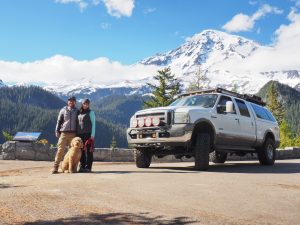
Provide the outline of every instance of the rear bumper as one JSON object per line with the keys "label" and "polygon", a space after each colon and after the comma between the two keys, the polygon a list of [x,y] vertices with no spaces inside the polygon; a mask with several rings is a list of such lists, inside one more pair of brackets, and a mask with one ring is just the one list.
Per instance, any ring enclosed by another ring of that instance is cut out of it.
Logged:
{"label": "rear bumper", "polygon": [[127,128],[127,137],[128,143],[133,145],[136,147],[160,146],[184,146],[191,141],[192,134],[193,128],[193,124],[176,124],[171,126],[171,128],[165,130],[160,128],[147,129],[139,128]]}

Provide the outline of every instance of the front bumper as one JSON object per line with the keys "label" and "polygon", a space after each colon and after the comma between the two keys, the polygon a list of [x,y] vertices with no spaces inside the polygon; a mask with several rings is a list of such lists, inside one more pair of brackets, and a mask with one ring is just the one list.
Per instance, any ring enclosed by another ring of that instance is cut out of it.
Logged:
{"label": "front bumper", "polygon": [[165,129],[156,127],[152,128],[127,128],[127,137],[128,143],[133,145],[137,147],[155,146],[184,146],[191,141],[192,134],[193,128],[193,124],[176,124],[167,129]]}

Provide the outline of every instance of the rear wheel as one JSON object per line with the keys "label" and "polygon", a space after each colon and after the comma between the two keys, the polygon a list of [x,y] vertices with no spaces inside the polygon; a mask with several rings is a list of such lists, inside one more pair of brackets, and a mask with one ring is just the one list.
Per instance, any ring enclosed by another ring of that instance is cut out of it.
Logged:
{"label": "rear wheel", "polygon": [[137,167],[140,168],[148,168],[150,166],[152,157],[151,153],[149,151],[145,150],[136,149],[135,152],[134,156],[136,164]]}
{"label": "rear wheel", "polygon": [[195,169],[201,171],[207,170],[209,165],[209,158],[210,140],[210,135],[206,133],[201,133],[197,135],[197,137],[195,149]]}
{"label": "rear wheel", "polygon": [[276,151],[275,147],[274,140],[270,138],[267,138],[264,144],[261,148],[258,149],[258,158],[261,165],[273,165],[275,161],[276,155]]}
{"label": "rear wheel", "polygon": [[212,151],[214,152],[210,153],[210,160],[214,163],[224,163],[226,161],[227,157],[227,153],[226,152]]}

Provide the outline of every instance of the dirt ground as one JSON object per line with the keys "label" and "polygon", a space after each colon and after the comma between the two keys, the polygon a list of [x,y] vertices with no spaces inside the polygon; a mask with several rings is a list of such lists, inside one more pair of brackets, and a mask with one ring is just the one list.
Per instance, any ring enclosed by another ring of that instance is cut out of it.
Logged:
{"label": "dirt ground", "polygon": [[192,169],[193,163],[172,163],[152,164],[149,169],[137,169],[133,163],[94,163],[94,173],[84,174],[49,174],[53,163],[47,162],[17,161],[0,161],[0,224],[160,224],[291,224],[300,224],[300,160],[284,160],[277,162],[275,166],[269,167],[260,166],[257,162],[229,162],[224,165],[211,165],[210,170],[206,172],[197,172]]}

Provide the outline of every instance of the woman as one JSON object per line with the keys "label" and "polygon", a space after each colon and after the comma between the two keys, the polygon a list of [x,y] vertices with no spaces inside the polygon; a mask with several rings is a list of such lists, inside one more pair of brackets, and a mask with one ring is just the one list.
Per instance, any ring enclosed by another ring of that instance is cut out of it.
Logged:
{"label": "woman", "polygon": [[80,161],[80,167],[79,172],[91,172],[93,161],[93,149],[94,145],[95,129],[95,113],[91,110],[90,109],[90,100],[88,99],[83,99],[81,107],[78,116],[78,127],[77,132],[78,136],[82,139],[84,146],[84,147]]}

